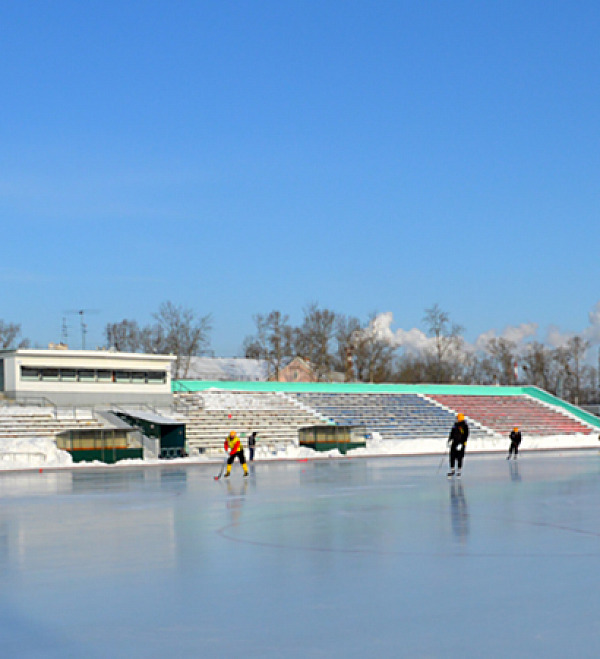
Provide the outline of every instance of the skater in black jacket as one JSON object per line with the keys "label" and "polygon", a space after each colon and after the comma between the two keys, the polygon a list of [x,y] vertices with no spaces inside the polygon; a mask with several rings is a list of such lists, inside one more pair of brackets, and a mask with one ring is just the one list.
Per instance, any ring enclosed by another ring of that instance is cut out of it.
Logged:
{"label": "skater in black jacket", "polygon": [[467,440],[469,435],[469,428],[465,420],[464,414],[459,413],[456,421],[451,430],[448,442],[450,449],[449,457],[450,467],[448,474],[449,478],[455,475],[455,463],[457,467],[456,475],[460,478]]}
{"label": "skater in black jacket", "polygon": [[256,432],[252,432],[248,438],[249,461],[251,462],[255,459],[254,458],[256,443],[256,437],[257,433]]}
{"label": "skater in black jacket", "polygon": [[518,453],[519,447],[522,440],[521,432],[519,431],[518,427],[514,427],[509,437],[511,442],[508,455],[506,459],[509,461],[512,454],[516,461]]}

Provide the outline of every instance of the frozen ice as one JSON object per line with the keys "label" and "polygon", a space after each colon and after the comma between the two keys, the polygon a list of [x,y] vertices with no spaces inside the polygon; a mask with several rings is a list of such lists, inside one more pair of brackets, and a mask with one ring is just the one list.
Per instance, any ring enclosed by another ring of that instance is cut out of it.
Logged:
{"label": "frozen ice", "polygon": [[506,461],[504,454],[466,456],[461,481],[446,478],[447,462],[439,456],[302,459],[253,463],[251,479],[244,479],[236,462],[230,480],[214,482],[219,463],[169,463],[116,468],[48,469],[1,473],[0,482],[0,567],[3,579],[0,600],[0,633],[3,656],[18,657],[298,657],[595,657],[600,640],[597,621],[598,565],[600,554],[600,456],[596,450],[524,453],[515,461]]}

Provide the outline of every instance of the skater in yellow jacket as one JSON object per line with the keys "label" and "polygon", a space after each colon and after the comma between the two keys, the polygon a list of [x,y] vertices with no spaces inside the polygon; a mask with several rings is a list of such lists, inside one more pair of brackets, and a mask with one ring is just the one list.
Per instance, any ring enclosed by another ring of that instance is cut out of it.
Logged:
{"label": "skater in yellow jacket", "polygon": [[234,460],[237,457],[243,467],[244,473],[244,477],[247,477],[249,474],[243,449],[241,442],[235,431],[231,431],[228,436],[224,444],[225,451],[230,455],[227,461],[227,469],[224,478],[229,478]]}

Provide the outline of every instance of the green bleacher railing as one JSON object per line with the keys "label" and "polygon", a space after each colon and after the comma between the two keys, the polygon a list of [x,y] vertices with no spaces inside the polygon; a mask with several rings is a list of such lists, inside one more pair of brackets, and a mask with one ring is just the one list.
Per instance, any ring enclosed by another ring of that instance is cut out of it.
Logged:
{"label": "green bleacher railing", "polygon": [[172,385],[173,392],[198,392],[213,388],[232,391],[281,392],[369,393],[412,393],[435,394],[480,395],[522,395],[524,387],[508,387],[473,385],[420,384],[416,385],[402,384],[337,383],[327,383],[243,381],[205,381],[187,380],[183,381],[173,380]]}
{"label": "green bleacher railing", "polygon": [[543,390],[536,387],[529,386],[523,387],[524,393],[538,400],[564,409],[586,423],[600,429],[600,418],[591,413],[561,399]]}

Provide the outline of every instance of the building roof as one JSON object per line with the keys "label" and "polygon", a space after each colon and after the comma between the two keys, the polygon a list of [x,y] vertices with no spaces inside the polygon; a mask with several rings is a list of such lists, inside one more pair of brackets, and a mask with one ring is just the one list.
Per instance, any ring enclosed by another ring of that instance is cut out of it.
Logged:
{"label": "building roof", "polygon": [[126,408],[122,408],[124,413],[131,417],[143,420],[158,425],[175,425],[179,426],[185,423],[183,421],[148,411],[135,408]]}
{"label": "building roof", "polygon": [[18,348],[16,349],[0,349],[0,356],[5,357],[15,356],[16,357],[46,357],[76,360],[89,359],[123,359],[139,361],[168,361],[175,362],[176,356],[172,355],[141,353],[133,353],[102,349],[98,350],[75,350],[59,348],[42,349]]}
{"label": "building roof", "polygon": [[260,360],[240,358],[222,358],[192,357],[186,377],[179,379],[192,380],[230,381],[234,380],[241,381],[266,381],[269,373],[269,363],[265,360]]}

